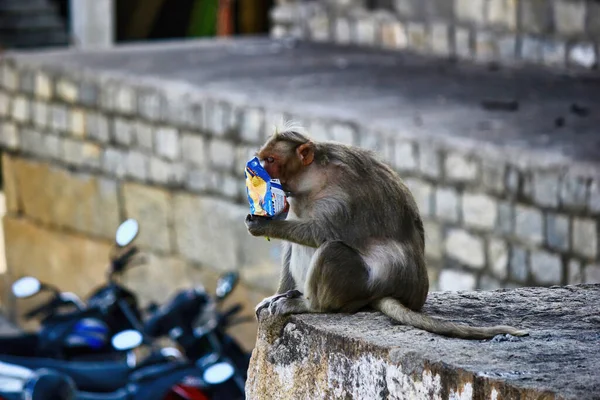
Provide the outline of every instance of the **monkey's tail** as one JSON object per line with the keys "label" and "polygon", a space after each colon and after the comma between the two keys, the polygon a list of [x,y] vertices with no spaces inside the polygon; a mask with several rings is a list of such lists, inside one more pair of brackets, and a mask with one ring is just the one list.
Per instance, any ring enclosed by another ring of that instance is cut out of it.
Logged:
{"label": "monkey's tail", "polygon": [[397,300],[393,298],[388,297],[376,301],[372,303],[373,307],[387,316],[400,323],[430,332],[445,336],[464,339],[488,339],[500,334],[510,334],[514,336],[524,336],[528,335],[528,331],[524,330],[520,330],[510,326],[473,327],[432,318],[421,313],[410,310]]}

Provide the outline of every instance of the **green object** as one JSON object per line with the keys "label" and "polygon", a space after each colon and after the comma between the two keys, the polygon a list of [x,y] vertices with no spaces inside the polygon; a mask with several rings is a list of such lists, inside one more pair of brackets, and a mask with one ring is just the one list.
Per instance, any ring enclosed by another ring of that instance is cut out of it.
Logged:
{"label": "green object", "polygon": [[196,0],[193,6],[188,29],[188,35],[192,37],[210,37],[216,35],[217,16],[218,8],[218,0]]}

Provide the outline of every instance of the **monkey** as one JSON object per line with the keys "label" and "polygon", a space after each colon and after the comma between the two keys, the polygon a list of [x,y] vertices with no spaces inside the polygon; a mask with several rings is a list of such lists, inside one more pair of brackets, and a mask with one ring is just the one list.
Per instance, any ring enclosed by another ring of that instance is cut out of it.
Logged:
{"label": "monkey", "polygon": [[371,150],[338,142],[313,140],[301,127],[288,124],[278,130],[255,153],[271,177],[279,180],[289,197],[290,208],[287,217],[279,220],[250,214],[246,216],[245,223],[249,234],[256,237],[264,236],[282,240],[282,267],[278,288],[275,294],[262,300],[255,308],[256,318],[265,308],[271,316],[308,313],[354,313],[366,308],[375,309],[399,323],[444,336],[466,339],[488,339],[500,334],[526,336],[529,332],[509,326],[473,327],[427,316],[421,312],[429,291],[429,279],[426,268],[424,226],[414,197],[399,175]]}

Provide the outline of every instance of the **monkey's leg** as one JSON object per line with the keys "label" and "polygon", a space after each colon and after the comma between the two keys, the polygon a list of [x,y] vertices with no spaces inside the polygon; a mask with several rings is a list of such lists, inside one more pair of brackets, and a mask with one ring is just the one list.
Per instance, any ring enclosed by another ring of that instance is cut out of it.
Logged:
{"label": "monkey's leg", "polygon": [[300,297],[297,291],[289,292],[284,296],[273,299],[268,306],[269,313],[273,315],[277,314],[281,315],[297,313],[354,312],[369,304],[371,300],[371,290],[369,286],[369,271],[361,256],[353,249],[340,241],[331,241],[323,244],[317,251],[313,257],[305,286],[305,297]]}

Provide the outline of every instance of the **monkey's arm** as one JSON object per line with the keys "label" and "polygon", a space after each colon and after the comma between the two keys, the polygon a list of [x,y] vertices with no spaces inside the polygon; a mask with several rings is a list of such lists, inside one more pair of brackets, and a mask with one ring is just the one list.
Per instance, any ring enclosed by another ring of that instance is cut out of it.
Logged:
{"label": "monkey's arm", "polygon": [[325,234],[318,228],[318,224],[311,221],[297,220],[274,220],[258,216],[248,215],[246,219],[246,224],[250,233],[254,236],[265,236],[295,243],[310,247],[316,248],[325,241]]}

